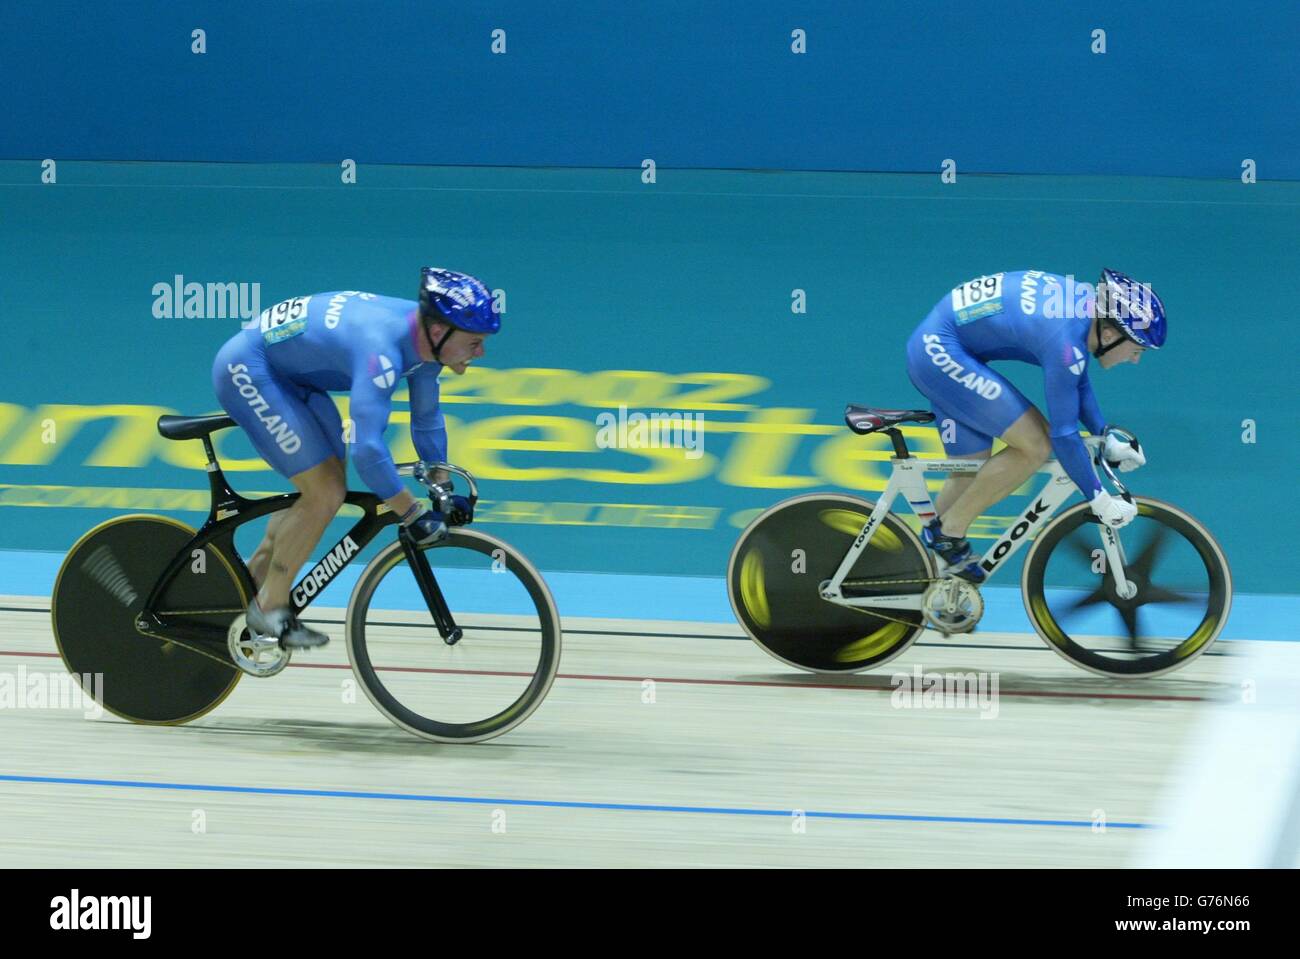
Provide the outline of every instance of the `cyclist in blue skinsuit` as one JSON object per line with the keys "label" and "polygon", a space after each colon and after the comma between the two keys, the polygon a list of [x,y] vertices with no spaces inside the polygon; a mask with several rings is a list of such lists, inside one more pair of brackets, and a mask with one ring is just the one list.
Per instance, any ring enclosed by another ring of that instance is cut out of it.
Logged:
{"label": "cyclist in blue skinsuit", "polygon": [[247,564],[260,590],[248,608],[248,627],[263,636],[276,636],[285,647],[300,648],[324,645],[329,637],[300,623],[289,607],[290,578],[300,569],[344,501],[346,487],[344,427],[329,391],[350,391],[353,460],[364,483],[391,508],[416,543],[423,546],[446,536],[446,524],[457,525],[472,518],[467,499],[454,495],[455,508],[448,517],[430,508],[404,487],[383,437],[389,419],[392,394],[405,376],[409,387],[412,441],[423,462],[446,461],[446,433],[440,409],[438,376],[445,365],[462,376],[470,362],[485,355],[484,339],[501,328],[489,291],[478,279],[461,273],[425,267],[418,302],[356,291],[321,293],[284,301],[269,309],[221,348],[212,366],[213,385],[222,407],[242,426],[260,455],[303,494],[291,508],[272,515],[264,539]]}
{"label": "cyclist in blue skinsuit", "polygon": [[[923,528],[923,541],[945,561],[945,572],[979,583],[985,577],[965,535],[969,524],[986,509],[1021,485],[1054,453],[1101,521],[1118,529],[1136,516],[1136,507],[1103,491],[1079,432],[1080,422],[1095,436],[1107,429],[1087,374],[1089,354],[1105,369],[1139,360],[1146,349],[1157,349],[1166,341],[1165,306],[1149,287],[1107,268],[1096,287],[1042,271],[1017,271],[976,278],[952,290],[914,331],[907,346],[909,376],[916,387],[930,399],[948,456],[986,461],[977,473],[950,475],[935,504],[938,515]],[[1000,360],[1017,360],[1041,366],[1045,379],[1046,418],[1007,380],[986,364]],[[1106,435],[1105,458],[1126,472],[1146,463],[1140,445]],[[993,436],[1001,439],[1007,447],[990,457]]]}

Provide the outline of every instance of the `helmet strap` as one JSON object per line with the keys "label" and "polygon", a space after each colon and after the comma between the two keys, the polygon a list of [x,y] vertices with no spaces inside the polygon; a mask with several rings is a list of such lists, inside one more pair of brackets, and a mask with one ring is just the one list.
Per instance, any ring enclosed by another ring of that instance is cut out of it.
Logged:
{"label": "helmet strap", "polygon": [[441,348],[455,331],[455,327],[449,325],[446,333],[441,337],[437,343],[434,343],[430,331],[432,323],[423,323],[426,339],[433,353],[434,360],[441,363],[440,352]]}
{"label": "helmet strap", "polygon": [[1124,343],[1128,338],[1117,330],[1118,336],[1109,346],[1102,346],[1102,338],[1101,333],[1104,328],[1100,317],[1094,317],[1095,328],[1098,347],[1092,354],[1095,359],[1099,359],[1105,354]]}

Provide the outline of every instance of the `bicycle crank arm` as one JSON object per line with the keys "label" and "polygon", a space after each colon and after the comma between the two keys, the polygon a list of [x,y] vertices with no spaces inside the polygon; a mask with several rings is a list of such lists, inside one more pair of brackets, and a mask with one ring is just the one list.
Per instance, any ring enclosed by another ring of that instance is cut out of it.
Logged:
{"label": "bicycle crank arm", "polygon": [[443,641],[450,646],[459,642],[463,637],[463,630],[456,624],[439,585],[429,565],[425,552],[416,548],[405,536],[399,536],[406,559],[413,572],[422,595],[436,627]]}

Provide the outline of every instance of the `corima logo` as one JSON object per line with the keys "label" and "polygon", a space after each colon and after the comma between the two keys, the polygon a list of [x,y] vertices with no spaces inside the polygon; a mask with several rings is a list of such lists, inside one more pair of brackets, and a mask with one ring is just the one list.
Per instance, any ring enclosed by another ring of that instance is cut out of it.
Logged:
{"label": "corima logo", "polygon": [[980,566],[987,572],[991,572],[999,561],[1012,547],[1038,520],[1049,508],[1038,499],[1034,506],[1025,516],[1010,532],[1008,538],[998,544],[991,558],[983,561]]}
{"label": "corima logo", "polygon": [[350,536],[346,537],[310,571],[299,586],[294,589],[294,600],[300,607],[327,585],[337,573],[360,549]]}
{"label": "corima logo", "polygon": [[269,408],[269,404],[262,396],[247,372],[247,365],[242,364],[228,364],[228,371],[231,375],[231,381],[281,449],[287,454],[293,454],[301,447],[301,438],[283,421],[280,415],[265,417],[261,414]]}

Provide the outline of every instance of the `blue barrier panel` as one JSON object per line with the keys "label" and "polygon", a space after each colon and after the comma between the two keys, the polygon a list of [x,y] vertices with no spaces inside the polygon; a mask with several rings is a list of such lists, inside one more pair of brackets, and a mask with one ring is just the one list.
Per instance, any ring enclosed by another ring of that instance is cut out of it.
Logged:
{"label": "blue barrier panel", "polygon": [[429,4],[423,0],[315,0],[290,3],[136,0],[97,4],[50,0],[0,5],[0,75],[6,99],[0,158],[369,163],[637,167],[648,157],[662,167],[935,172],[950,158],[960,172],[1089,173],[1237,178],[1249,159],[1262,179],[1300,179],[1300,129],[1293,104],[1299,83],[1300,6],[1177,0],[1075,4],[926,2],[875,3],[663,0],[652,4],[612,4],[603,0]]}

